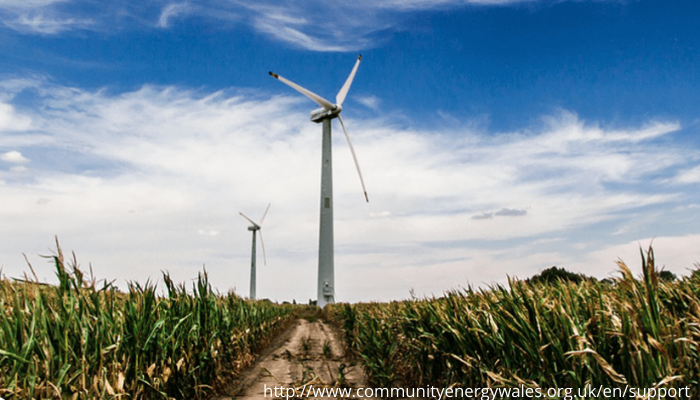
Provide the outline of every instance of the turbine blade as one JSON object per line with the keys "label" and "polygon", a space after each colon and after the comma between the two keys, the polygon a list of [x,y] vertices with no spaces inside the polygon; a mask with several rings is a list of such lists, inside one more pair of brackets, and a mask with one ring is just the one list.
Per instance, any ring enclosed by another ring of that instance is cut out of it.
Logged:
{"label": "turbine blade", "polygon": [[259,230],[260,235],[260,239],[263,252],[264,260],[264,264],[266,267],[266,258],[264,242],[262,232],[262,230]]}
{"label": "turbine blade", "polygon": [[355,65],[346,81],[343,86],[338,93],[336,97],[336,104],[341,106],[346,97],[358,68],[362,57],[363,56],[359,55]]}
{"label": "turbine blade", "polygon": [[241,212],[239,212],[239,214],[255,226],[259,229],[261,227],[256,223],[250,218]]}
{"label": "turbine blade", "polygon": [[324,108],[328,110],[332,110],[336,109],[336,106],[327,100],[304,88],[273,72],[269,72],[270,75],[286,84],[296,90],[308,97]]}
{"label": "turbine blade", "polygon": [[265,212],[260,220],[259,224],[257,225],[262,226],[264,220],[270,207],[271,203],[269,203],[267,208]]}
{"label": "turbine blade", "polygon": [[360,180],[362,186],[363,192],[367,202],[369,201],[367,193],[362,176],[359,164],[352,144],[349,136],[343,122],[342,118],[339,114],[338,119],[341,125],[348,143],[354,162],[355,163]]}

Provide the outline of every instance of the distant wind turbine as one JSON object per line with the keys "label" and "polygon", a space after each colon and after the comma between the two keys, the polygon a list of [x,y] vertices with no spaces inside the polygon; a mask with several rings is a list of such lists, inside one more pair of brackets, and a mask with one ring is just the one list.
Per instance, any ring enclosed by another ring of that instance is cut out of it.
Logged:
{"label": "distant wind turbine", "polygon": [[362,57],[360,54],[348,78],[336,96],[336,105],[310,91],[270,71],[270,75],[279,80],[313,100],[322,107],[311,112],[311,121],[318,123],[323,122],[321,195],[320,216],[318,283],[318,292],[317,303],[319,307],[324,307],[327,303],[335,303],[334,280],[334,257],[333,224],[332,168],[331,135],[331,120],[337,118],[345,134],[360,180],[365,199],[368,203],[368,198],[357,158],[341,116],[342,106],[349,90],[360,63]]}
{"label": "distant wind turbine", "polygon": [[258,224],[250,218],[241,212],[238,213],[253,225],[248,227],[248,231],[252,231],[252,252],[251,261],[250,292],[250,296],[249,296],[251,300],[256,300],[256,232],[260,231],[261,242],[263,253],[264,259],[264,263],[266,266],[266,260],[264,243],[262,234],[261,227],[268,211],[270,207],[271,203],[270,203]]}

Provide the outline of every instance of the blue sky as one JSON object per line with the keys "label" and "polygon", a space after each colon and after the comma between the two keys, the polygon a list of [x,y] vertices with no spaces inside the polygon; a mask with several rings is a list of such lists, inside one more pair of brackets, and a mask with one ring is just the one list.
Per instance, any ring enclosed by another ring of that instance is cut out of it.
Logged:
{"label": "blue sky", "polygon": [[700,261],[700,149],[699,4],[693,1],[591,1],[366,1],[339,2],[303,1],[114,1],[106,5],[82,0],[0,0],[0,249],[0,264],[8,277],[26,272],[24,252],[42,279],[52,281],[52,269],[38,255],[48,253],[55,235],[101,278],[142,281],[168,269],[178,281],[190,280],[205,264],[217,288],[247,294],[250,237],[239,211],[254,217],[272,203],[264,228],[268,266],[258,268],[258,296],[305,302],[315,294],[321,128],[307,119],[315,104],[268,76],[270,69],[332,100],[360,53],[364,56],[342,114],[356,149],[371,201],[365,204],[344,136],[334,134],[334,181],[336,212],[336,293],[340,300],[361,301],[406,298],[410,289],[429,296],[460,286],[505,282],[507,275],[527,277],[553,264],[603,278],[614,272],[618,257],[638,268],[638,249],[654,240],[658,261],[680,275]]}

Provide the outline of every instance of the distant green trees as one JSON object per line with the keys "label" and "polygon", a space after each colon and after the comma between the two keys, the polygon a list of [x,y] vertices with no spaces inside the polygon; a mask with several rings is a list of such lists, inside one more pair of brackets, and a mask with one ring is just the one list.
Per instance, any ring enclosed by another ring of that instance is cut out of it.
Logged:
{"label": "distant green trees", "polygon": [[584,281],[597,281],[595,278],[589,277],[579,273],[570,272],[563,268],[560,268],[556,266],[551,267],[546,269],[526,280],[526,282],[531,284],[544,283],[549,283],[547,284],[555,283],[559,281],[565,281],[577,283]]}
{"label": "distant green trees", "polygon": [[[544,283],[550,284],[560,281],[579,283],[585,281],[597,281],[595,277],[590,277],[580,273],[575,273],[556,266],[552,266],[527,279],[526,282],[531,284]],[[677,275],[670,271],[666,270],[661,270],[658,274],[660,279],[666,282],[673,282],[678,280]],[[612,281],[608,279],[604,279],[600,282],[607,283],[611,283]],[[700,274],[700,269],[693,271],[693,274]]]}
{"label": "distant green trees", "polygon": [[659,278],[663,280],[663,281],[670,282],[676,281],[679,278],[672,272],[667,270],[663,270],[659,272]]}

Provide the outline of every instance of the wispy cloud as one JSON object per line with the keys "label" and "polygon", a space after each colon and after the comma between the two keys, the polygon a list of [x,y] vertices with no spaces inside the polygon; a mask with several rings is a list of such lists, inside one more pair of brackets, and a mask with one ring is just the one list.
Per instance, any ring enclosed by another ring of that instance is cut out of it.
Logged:
{"label": "wispy cloud", "polygon": [[542,1],[543,0],[405,0],[391,0],[389,1],[377,2],[374,7],[379,7],[398,10],[414,10],[441,9],[451,7],[458,7],[467,5],[500,6],[511,4]]}
{"label": "wispy cloud", "polygon": [[40,7],[45,7],[54,4],[68,2],[72,0],[0,0],[0,8],[9,9],[34,9]]}
{"label": "wispy cloud", "polygon": [[159,18],[157,26],[161,28],[168,28],[169,24],[169,21],[173,18],[183,14],[187,14],[192,11],[192,6],[188,3],[171,3],[164,7]]}
{"label": "wispy cloud", "polygon": [[[371,16],[372,12],[364,12],[353,7],[350,11],[347,6],[340,4],[317,3],[313,1],[301,4],[297,3],[289,3],[282,5],[276,2],[256,2],[247,4],[246,9],[253,27],[257,30],[268,35],[274,39],[299,47],[315,51],[328,51],[332,52],[355,51],[372,47],[372,42],[366,34],[358,34],[361,30],[366,29],[376,18]],[[363,15],[368,18],[363,21],[357,17]]]}
{"label": "wispy cloud", "polygon": [[354,99],[359,102],[363,105],[371,109],[377,110],[379,107],[380,103],[380,99],[375,96],[371,95],[369,96],[354,96]]}
{"label": "wispy cloud", "polygon": [[75,29],[89,29],[95,26],[95,22],[92,18],[67,9],[70,5],[79,2],[72,0],[0,0],[0,22],[9,28],[23,33],[52,35]]}
{"label": "wispy cloud", "polygon": [[94,21],[90,19],[61,18],[43,14],[23,14],[17,16],[14,20],[4,21],[7,26],[19,31],[43,34],[56,34],[65,31],[77,29],[85,29],[94,25]]}
{"label": "wispy cloud", "polygon": [[544,0],[443,0],[437,1],[419,0],[378,2],[368,0],[329,2],[318,0],[295,1],[245,0],[233,2],[223,2],[212,0],[202,0],[193,4],[189,2],[171,2],[161,6],[160,2],[135,2],[128,0],[118,0],[98,9],[94,8],[88,0],[0,0],[0,20],[5,26],[24,33],[52,35],[71,30],[84,29],[99,31],[130,28],[130,24],[152,26],[162,29],[169,29],[172,19],[184,14],[197,16],[208,20],[221,29],[229,29],[232,21],[243,23],[275,40],[312,51],[343,52],[373,48],[384,42],[391,33],[402,29],[406,21],[416,17],[418,12],[435,9],[462,8],[468,6],[501,6],[526,2],[544,2]]}
{"label": "wispy cloud", "polygon": [[[179,281],[192,278],[192,270],[205,263],[220,290],[246,286],[251,244],[246,222],[238,216],[238,211],[261,209],[271,201],[275,212],[266,219],[265,244],[270,268],[261,270],[259,291],[290,299],[313,293],[314,261],[317,256],[319,126],[308,122],[304,100],[296,96],[252,97],[234,90],[226,93],[149,86],[130,92],[89,91],[37,82],[23,86],[39,98],[35,109],[22,108],[22,116],[31,120],[31,132],[21,133],[22,144],[16,146],[18,133],[0,129],[0,143],[16,143],[0,152],[17,167],[21,159],[31,158],[32,167],[20,174],[1,170],[0,219],[14,222],[0,225],[0,256],[7,273],[20,275],[24,268],[21,253],[41,254],[56,234],[84,260],[101,269],[106,277],[143,280],[167,267]],[[694,153],[660,140],[682,128],[677,122],[651,121],[638,127],[608,128],[581,120],[574,113],[562,112],[537,129],[493,135],[465,130],[458,133],[401,129],[378,120],[362,121],[346,116],[371,200],[365,204],[347,144],[337,140],[334,149],[334,191],[336,208],[336,274],[344,300],[405,296],[411,286],[421,293],[450,288],[459,282],[486,282],[517,273],[526,276],[549,264],[564,265],[578,259],[582,248],[600,248],[590,238],[600,238],[608,245],[629,243],[641,237],[650,237],[658,225],[675,219],[686,231],[696,210],[676,207],[693,194],[670,182],[647,185],[650,178],[683,176]],[[366,288],[352,273],[369,274],[370,265],[383,281],[398,282],[391,290]],[[612,235],[624,226],[634,226],[628,234]],[[6,105],[14,110],[13,96],[5,92]],[[610,255],[610,265],[597,271],[606,275],[616,255]],[[483,265],[492,266],[485,275]]]}
{"label": "wispy cloud", "polygon": [[283,23],[279,23],[279,20],[272,20],[264,18],[257,18],[254,25],[256,29],[271,36],[276,39],[303,48],[310,50],[319,51],[340,52],[353,50],[357,47],[338,44],[334,44],[330,41],[324,38],[311,36],[303,32],[297,28]]}

